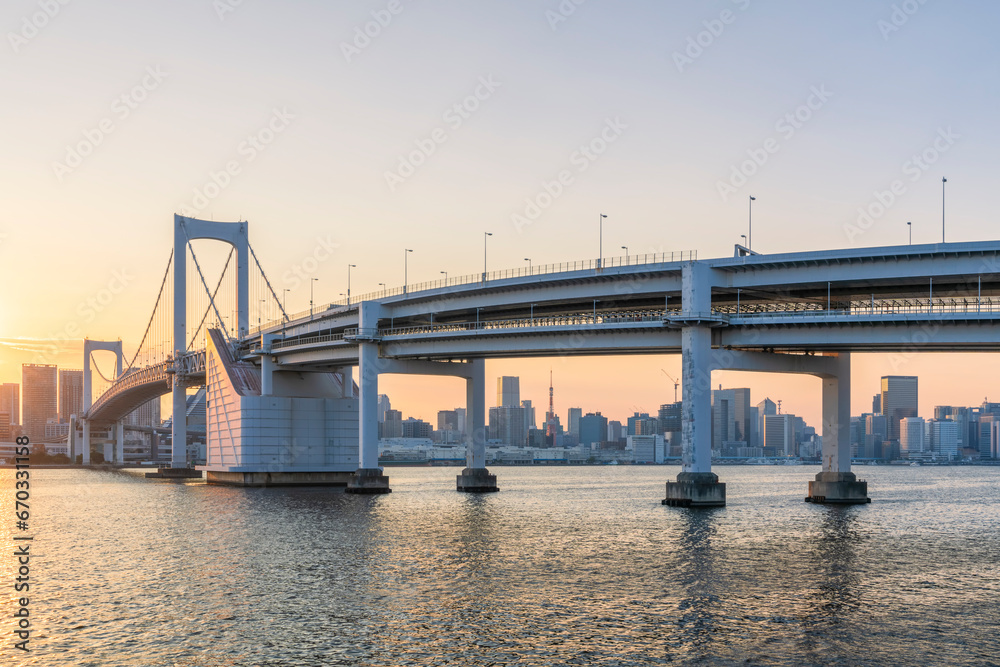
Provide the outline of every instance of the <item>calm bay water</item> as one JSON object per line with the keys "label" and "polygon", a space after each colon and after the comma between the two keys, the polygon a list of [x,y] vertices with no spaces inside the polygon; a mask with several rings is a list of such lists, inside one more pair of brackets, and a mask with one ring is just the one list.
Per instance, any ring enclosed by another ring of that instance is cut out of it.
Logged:
{"label": "calm bay water", "polygon": [[[33,471],[32,651],[27,657],[11,649],[14,564],[9,556],[0,560],[3,613],[0,662],[5,665],[538,665],[757,664],[795,665],[1000,664],[1000,468],[858,468],[859,477],[868,478],[872,505],[843,508],[815,506],[802,502],[816,467],[717,467],[729,490],[727,508],[695,511],[660,506],[665,481],[678,473],[677,467],[610,466],[571,468],[497,468],[501,493],[481,496],[456,494],[453,468],[389,468],[394,493],[380,497],[352,496],[328,489],[235,489],[143,480],[135,472]],[[13,510],[12,471],[0,470],[0,507],[8,518]],[[3,519],[4,552],[12,552],[11,520]]]}

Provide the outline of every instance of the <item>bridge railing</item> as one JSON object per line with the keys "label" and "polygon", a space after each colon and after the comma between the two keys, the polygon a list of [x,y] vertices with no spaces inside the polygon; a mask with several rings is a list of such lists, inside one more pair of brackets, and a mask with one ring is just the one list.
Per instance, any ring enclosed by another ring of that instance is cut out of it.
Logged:
{"label": "bridge railing", "polygon": [[662,324],[665,318],[665,311],[630,311],[587,313],[553,316],[542,316],[471,322],[418,325],[414,326],[382,328],[378,331],[381,337],[459,332],[544,328],[566,326],[590,326],[635,323],[649,323]]}
{"label": "bridge railing", "polygon": [[[346,298],[288,315],[289,320],[293,321],[339,312],[346,312],[361,302],[456,286],[487,283],[498,280],[585,270],[593,270],[697,260],[697,250],[631,254],[624,256],[572,261],[539,265],[528,265],[514,268],[464,275],[388,288],[352,296],[349,303]],[[281,326],[281,319],[261,325],[250,331],[251,336],[263,329]]]}
{"label": "bridge railing", "polygon": [[848,307],[828,308],[814,303],[780,304],[753,304],[748,306],[720,308],[716,311],[744,320],[811,318],[834,319],[847,317],[875,319],[894,316],[908,316],[942,318],[951,315],[1000,314],[1000,301],[989,298],[968,298],[940,297],[942,298],[877,300],[871,301],[852,301]]}

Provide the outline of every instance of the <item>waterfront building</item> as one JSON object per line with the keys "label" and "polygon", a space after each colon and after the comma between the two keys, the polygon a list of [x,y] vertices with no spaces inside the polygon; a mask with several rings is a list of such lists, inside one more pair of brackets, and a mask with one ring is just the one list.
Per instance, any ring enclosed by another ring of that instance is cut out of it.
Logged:
{"label": "waterfront building", "polygon": [[58,370],[59,387],[58,414],[59,421],[63,423],[69,423],[71,414],[83,415],[83,370]]}
{"label": "waterfront building", "polygon": [[579,421],[583,414],[581,408],[571,407],[568,412],[568,416],[567,425],[569,433],[578,439],[579,437]]}
{"label": "waterfront building", "polygon": [[887,440],[900,442],[900,436],[901,420],[907,418],[916,418],[918,411],[918,378],[914,376],[882,376],[881,381],[881,413],[887,417]]}
{"label": "waterfront building", "polygon": [[901,457],[906,458],[922,458],[927,449],[925,438],[925,419],[918,417],[908,417],[900,420],[898,427],[899,431],[899,444]]}
{"label": "waterfront building", "polygon": [[5,383],[0,386],[0,412],[7,412],[10,416],[12,426],[20,424],[20,385],[16,383]]}
{"label": "waterfront building", "polygon": [[954,460],[958,455],[959,447],[958,443],[959,427],[958,423],[950,419],[934,419],[927,423],[929,445],[936,458],[947,460]]}
{"label": "waterfront building", "polygon": [[57,403],[57,369],[56,365],[22,364],[23,418],[24,433],[32,442],[43,442],[45,435],[45,426],[48,420],[58,418]]}
{"label": "waterfront building", "polygon": [[608,433],[608,420],[599,412],[594,413],[588,413],[581,418],[580,423],[580,436],[579,441],[582,446],[587,446],[604,441]]}

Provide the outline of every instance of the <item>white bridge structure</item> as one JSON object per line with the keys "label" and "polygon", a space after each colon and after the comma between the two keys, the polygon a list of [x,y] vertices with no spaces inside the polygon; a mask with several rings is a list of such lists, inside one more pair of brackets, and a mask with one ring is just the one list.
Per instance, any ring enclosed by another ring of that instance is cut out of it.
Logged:
{"label": "white bridge structure", "polygon": [[[807,500],[831,503],[868,503],[867,484],[856,479],[850,468],[850,373],[852,352],[994,351],[1000,349],[1000,241],[949,243],[763,255],[738,247],[737,257],[701,260],[693,252],[663,253],[520,268],[385,290],[288,316],[249,245],[247,222],[217,223],[176,216],[172,284],[168,270],[142,344],[133,359],[91,404],[88,390],[84,424],[112,424],[149,398],[173,392],[174,415],[183,414],[186,387],[203,383],[208,387],[206,476],[210,482],[241,485],[316,483],[346,484],[350,492],[389,492],[388,480],[378,465],[377,401],[379,376],[388,373],[455,376],[467,382],[467,465],[456,481],[460,491],[497,491],[496,477],[485,468],[485,359],[567,355],[682,354],[682,472],[667,484],[665,505],[724,506],[725,486],[711,470],[711,371],[732,370],[811,374],[822,381],[822,471],[810,485]],[[190,244],[193,239],[212,239],[232,245],[236,271],[225,269],[214,289],[206,281]],[[185,423],[173,420],[173,467],[185,468]],[[250,328],[250,302],[277,314]],[[200,281],[188,275],[185,258],[190,250]],[[170,334],[168,344],[157,342],[151,331]],[[188,301],[186,289],[203,295]]]}

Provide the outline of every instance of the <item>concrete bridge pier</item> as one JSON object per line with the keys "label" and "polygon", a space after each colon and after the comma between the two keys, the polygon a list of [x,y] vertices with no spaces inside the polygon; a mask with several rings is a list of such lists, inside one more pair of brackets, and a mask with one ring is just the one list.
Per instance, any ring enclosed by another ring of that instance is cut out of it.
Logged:
{"label": "concrete bridge pier", "polygon": [[469,362],[471,377],[466,377],[467,416],[466,429],[467,465],[457,477],[456,486],[458,492],[499,492],[496,475],[490,473],[485,464],[486,429],[485,424],[485,359],[477,359]]}
{"label": "concrete bridge pier", "polygon": [[[359,341],[359,424],[359,468],[352,476],[346,489],[347,493],[364,494],[390,494],[389,479],[378,465],[378,361],[378,343],[374,341]],[[363,322],[366,313],[363,307],[360,314]]]}
{"label": "concrete bridge pier", "polygon": [[86,419],[83,420],[82,437],[82,441],[80,444],[80,448],[82,457],[81,459],[82,465],[90,465],[90,421]]}
{"label": "concrete bridge pier", "polygon": [[822,470],[809,484],[806,502],[834,504],[857,504],[870,503],[866,481],[858,481],[855,474],[851,472],[850,431],[850,354],[841,352],[836,356],[836,374],[823,376],[823,419]]}
{"label": "concrete bridge pier", "polygon": [[113,462],[119,465],[124,464],[124,428],[125,424],[124,420],[119,420],[115,425],[116,438]]}
{"label": "concrete bridge pier", "polygon": [[663,505],[686,507],[723,507],[726,503],[726,484],[718,482],[718,476],[711,471],[711,393],[709,356],[711,352],[711,329],[707,326],[688,326],[682,330],[682,376],[683,392],[682,415],[682,471],[674,482],[666,482],[666,498],[662,501]]}

